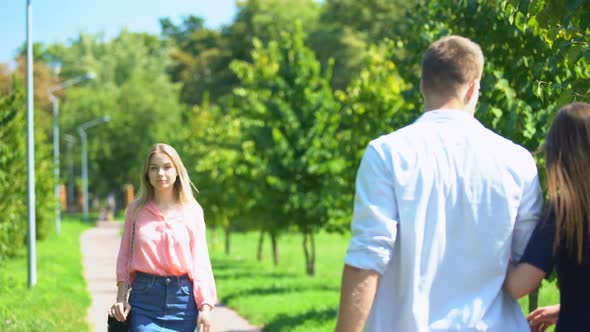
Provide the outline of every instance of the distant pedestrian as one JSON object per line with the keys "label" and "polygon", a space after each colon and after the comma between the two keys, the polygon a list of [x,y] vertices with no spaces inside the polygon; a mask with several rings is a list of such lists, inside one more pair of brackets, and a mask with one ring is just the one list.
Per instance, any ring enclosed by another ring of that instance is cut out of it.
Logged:
{"label": "distant pedestrian", "polygon": [[101,208],[99,212],[98,219],[98,221],[103,221],[107,220],[107,213],[105,208]]}
{"label": "distant pedestrian", "polygon": [[[206,242],[203,210],[194,197],[191,188],[192,184],[185,168],[176,150],[167,144],[155,144],[148,155],[141,176],[141,187],[139,198],[130,204],[126,212],[126,219],[117,262],[117,280],[118,292],[116,302],[110,309],[109,314],[122,322],[131,311],[130,327],[132,331],[190,331],[209,332],[211,324],[209,314],[216,302],[216,289]],[[133,237],[133,247],[130,254],[131,238]],[[131,290],[128,296],[128,281],[131,285]]]}
{"label": "distant pedestrian", "polygon": [[110,221],[113,220],[116,214],[116,203],[115,196],[113,193],[109,193],[106,199],[107,211],[107,215],[106,219]]}

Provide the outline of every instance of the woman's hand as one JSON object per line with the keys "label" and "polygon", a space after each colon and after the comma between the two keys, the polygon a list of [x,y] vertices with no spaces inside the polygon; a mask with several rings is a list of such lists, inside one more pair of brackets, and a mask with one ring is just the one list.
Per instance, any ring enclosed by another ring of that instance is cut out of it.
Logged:
{"label": "woman's hand", "polygon": [[116,319],[121,322],[125,321],[129,312],[130,312],[131,308],[130,304],[126,301],[122,301],[114,304],[111,307],[108,314]]}
{"label": "woman's hand", "polygon": [[560,310],[560,306],[558,303],[557,305],[547,306],[538,308],[529,314],[527,317],[532,332],[542,332],[546,330],[550,325],[556,324],[559,314]]}
{"label": "woman's hand", "polygon": [[211,330],[210,312],[211,308],[208,304],[204,304],[198,314],[197,327],[198,331],[203,332],[210,332]]}

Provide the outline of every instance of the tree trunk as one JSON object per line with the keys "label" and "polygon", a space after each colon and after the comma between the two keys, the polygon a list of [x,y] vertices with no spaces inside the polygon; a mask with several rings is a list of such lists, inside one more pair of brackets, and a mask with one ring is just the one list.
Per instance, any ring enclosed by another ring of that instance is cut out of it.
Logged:
{"label": "tree trunk", "polygon": [[211,246],[212,248],[216,248],[218,244],[217,227],[212,227],[210,232]]}
{"label": "tree trunk", "polygon": [[259,236],[257,250],[257,259],[258,261],[262,261],[263,255],[263,249],[264,232],[265,231],[261,230]]}
{"label": "tree trunk", "polygon": [[538,307],[539,289],[540,288],[537,288],[531,292],[528,296],[529,300],[529,313],[533,311]]}
{"label": "tree trunk", "polygon": [[310,233],[311,245],[311,252],[312,258],[310,264],[310,271],[311,271],[310,275],[315,275],[315,265],[316,253],[315,238],[313,232]]}
{"label": "tree trunk", "polygon": [[225,252],[228,256],[230,253],[230,237],[231,233],[230,231],[230,227],[226,227],[228,228],[225,228]]}
{"label": "tree trunk", "polygon": [[305,259],[306,263],[306,273],[311,276],[315,275],[315,240],[312,232],[308,231],[304,231],[303,243]]}
{"label": "tree trunk", "polygon": [[278,266],[279,262],[279,256],[277,238],[277,234],[273,232],[270,233],[271,238],[272,250],[273,257],[273,261],[275,266]]}

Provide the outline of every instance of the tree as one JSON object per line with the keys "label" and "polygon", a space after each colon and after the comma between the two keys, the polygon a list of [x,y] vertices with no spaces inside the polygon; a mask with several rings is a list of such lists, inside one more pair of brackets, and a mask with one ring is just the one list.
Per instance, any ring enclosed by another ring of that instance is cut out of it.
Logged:
{"label": "tree", "polygon": [[[98,37],[82,34],[67,47],[60,45],[53,45],[49,50],[53,57],[62,63],[62,74],[64,79],[87,72],[96,72],[96,79],[81,85],[68,88],[67,93],[63,99],[60,118],[62,133],[77,136],[77,127],[85,122],[108,114],[112,117],[110,123],[89,129],[88,140],[90,187],[99,195],[120,190],[124,184],[131,183],[138,184],[141,165],[150,146],[157,142],[169,142],[180,127],[184,111],[178,100],[179,90],[177,85],[171,83],[166,71],[170,63],[166,43],[151,34],[123,32],[114,39],[106,43]],[[78,152],[80,144],[76,144]]]}
{"label": "tree", "polygon": [[[0,220],[0,263],[4,260],[17,254],[24,246],[26,239],[27,224],[23,221],[27,219],[27,179],[26,136],[26,111],[23,91],[16,82],[11,90],[7,95],[0,97],[0,208],[3,212],[3,216]],[[53,192],[53,178],[52,174],[53,166],[51,162],[51,145],[46,144],[46,137],[43,133],[42,128],[36,128],[35,135],[35,194],[37,198],[35,206],[36,218],[35,222],[37,239],[43,239],[50,232],[54,215],[55,198]],[[46,114],[36,112],[36,120],[46,116]]]}
{"label": "tree", "polygon": [[285,229],[291,224],[295,224],[303,236],[303,247],[306,260],[306,272],[312,276],[315,271],[315,246],[314,233],[327,222],[325,209],[321,204],[320,190],[326,181],[326,176],[316,171],[313,162],[314,155],[330,153],[322,150],[321,141],[325,138],[323,130],[332,115],[337,109],[329,83],[329,69],[323,76],[320,65],[312,51],[304,46],[304,33],[299,23],[294,33],[283,33],[279,41],[271,41],[265,46],[256,40],[252,56],[253,62],[235,61],[232,66],[241,82],[241,87],[235,89],[234,93],[241,105],[240,114],[234,114],[244,120],[244,140],[254,146],[255,155],[248,156],[256,168],[251,181],[255,182],[265,199],[254,203],[254,208],[260,215],[272,217],[273,228]]}
{"label": "tree", "polygon": [[220,227],[225,230],[225,250],[229,255],[230,249],[232,225],[246,212],[252,198],[248,194],[253,188],[247,188],[242,180],[250,169],[244,165],[242,152],[247,144],[242,142],[240,119],[232,117],[219,106],[211,105],[206,100],[200,105],[193,107],[188,119],[186,129],[179,138],[179,150],[186,161],[187,167],[192,178],[199,190],[198,199],[204,207],[207,223],[215,228]]}
{"label": "tree", "polygon": [[343,90],[356,77],[362,69],[368,48],[367,39],[366,34],[352,29],[348,26],[332,25],[320,25],[317,30],[311,33],[309,37],[309,44],[316,54],[323,68],[329,68],[332,61],[333,65],[333,76],[331,81],[331,85],[334,90]]}
{"label": "tree", "polygon": [[349,228],[353,205],[355,176],[364,152],[369,142],[377,137],[391,132],[407,124],[416,117],[418,113],[407,110],[409,105],[404,104],[401,93],[407,86],[398,73],[398,68],[390,59],[394,46],[391,41],[386,41],[378,45],[370,47],[363,62],[363,69],[359,74],[344,91],[336,91],[335,95],[341,106],[327,125],[325,137],[321,142],[324,151],[332,151],[327,155],[318,155],[315,164],[319,172],[326,175],[329,182],[321,196],[329,217],[328,231],[342,232]]}
{"label": "tree", "polygon": [[26,236],[26,227],[22,220],[26,220],[26,190],[27,184],[26,171],[26,136],[19,133],[26,132],[25,111],[23,106],[25,102],[21,89],[0,99],[0,157],[0,202],[0,207],[6,212],[5,217],[0,220],[0,261],[12,256],[24,245]]}
{"label": "tree", "polygon": [[368,0],[364,1],[346,0],[327,0],[322,9],[322,13],[320,19],[321,24],[330,26],[345,27],[367,34],[369,43],[377,43],[382,41],[386,38],[391,38],[395,36],[397,24],[404,24],[405,9],[406,10],[419,2],[415,0],[410,1],[406,0]]}
{"label": "tree", "polygon": [[228,66],[231,60],[220,32],[205,28],[203,19],[189,14],[179,25],[175,25],[169,18],[160,19],[160,23],[163,37],[171,42],[174,46],[170,53],[172,64],[168,71],[173,81],[182,83],[181,101],[191,105],[196,105],[203,102],[202,98],[206,95],[209,100],[215,100],[219,97],[231,91],[231,82],[236,81]]}
{"label": "tree", "polygon": [[562,105],[572,100],[590,101],[590,41],[590,18],[587,14],[590,10],[590,3],[586,1],[567,0],[569,1],[543,0],[523,1],[505,0],[500,2],[503,14],[510,23],[524,33],[529,31],[544,41],[552,51],[544,61],[550,65],[552,74],[559,74],[544,80],[538,80],[534,94],[541,99],[556,99],[556,105]]}
{"label": "tree", "polygon": [[251,60],[250,56],[254,45],[254,40],[259,40],[263,45],[273,40],[279,40],[283,32],[293,33],[296,21],[301,22],[302,33],[306,36],[316,29],[319,12],[318,4],[312,0],[249,0],[238,3],[238,12],[232,25],[225,28],[223,32],[234,59],[243,60]]}

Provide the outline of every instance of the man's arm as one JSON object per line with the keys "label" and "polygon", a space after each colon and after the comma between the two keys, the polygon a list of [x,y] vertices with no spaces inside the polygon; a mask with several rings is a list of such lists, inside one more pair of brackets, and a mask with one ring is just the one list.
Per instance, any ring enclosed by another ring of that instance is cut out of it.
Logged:
{"label": "man's arm", "polygon": [[394,180],[389,168],[385,163],[382,151],[377,149],[370,144],[366,150],[357,173],[355,198],[353,216],[351,224],[352,236],[345,260],[345,265],[342,282],[340,309],[337,328],[338,332],[362,330],[369,315],[375,296],[381,275],[385,272],[392,256],[394,243],[397,235],[398,214],[394,186]]}
{"label": "man's arm", "polygon": [[523,191],[520,204],[518,209],[513,232],[512,243],[511,260],[515,262],[519,262],[524,252],[532,233],[542,216],[543,196],[539,181],[536,165],[532,155],[527,155],[527,160],[521,162],[524,168],[523,173]]}
{"label": "man's arm", "polygon": [[367,319],[373,303],[381,275],[375,271],[360,269],[349,265],[345,265],[342,278],[341,295],[336,332],[361,332]]}

